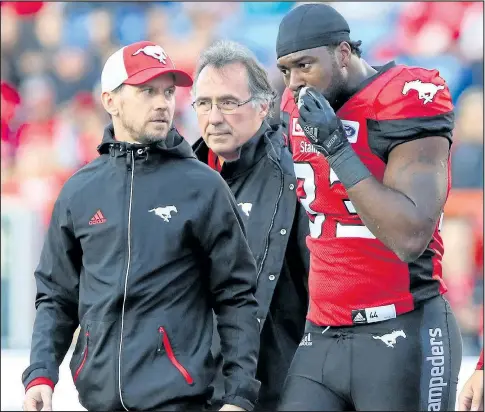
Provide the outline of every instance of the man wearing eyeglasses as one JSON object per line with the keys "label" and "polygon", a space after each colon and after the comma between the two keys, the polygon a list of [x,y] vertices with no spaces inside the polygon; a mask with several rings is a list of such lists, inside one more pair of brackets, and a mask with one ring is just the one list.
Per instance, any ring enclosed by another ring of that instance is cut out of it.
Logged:
{"label": "man wearing eyeglasses", "polygon": [[[194,151],[200,160],[219,172],[234,193],[246,230],[249,245],[257,262],[257,287],[256,296],[259,306],[258,317],[260,321],[261,341],[256,379],[262,381],[256,410],[275,410],[283,383],[292,358],[302,338],[308,301],[307,280],[309,257],[305,241],[309,226],[307,215],[297,201],[295,192],[296,182],[291,155],[285,146],[281,127],[270,126],[267,119],[271,112],[275,95],[265,71],[247,48],[232,42],[224,41],[217,43],[203,52],[198,63],[193,89],[195,100],[193,104],[197,116],[201,137],[194,145]],[[223,393],[219,338],[215,335],[213,350],[220,372],[214,383],[213,403],[216,408]]]}

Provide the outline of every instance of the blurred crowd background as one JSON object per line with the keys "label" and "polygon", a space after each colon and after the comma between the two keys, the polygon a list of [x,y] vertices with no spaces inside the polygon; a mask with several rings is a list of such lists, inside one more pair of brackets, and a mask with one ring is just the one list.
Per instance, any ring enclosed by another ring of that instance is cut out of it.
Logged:
{"label": "blurred crowd background", "polygon": [[[109,120],[100,103],[99,83],[102,66],[107,57],[119,47],[135,41],[152,40],[163,46],[178,67],[193,72],[200,51],[219,38],[232,39],[248,46],[269,71],[274,86],[280,94],[283,89],[282,79],[276,68],[275,43],[279,23],[284,14],[300,3],[290,2],[200,2],[65,2],[1,2],[1,178],[2,204],[8,199],[32,213],[41,225],[35,236],[41,240],[55,200],[63,183],[72,173],[97,156],[96,146],[100,143],[103,129]],[[447,295],[458,317],[463,335],[465,355],[476,355],[483,341],[483,179],[484,175],[483,122],[483,2],[415,2],[389,3],[348,2],[331,4],[349,20],[352,40],[362,40],[363,58],[375,66],[394,60],[399,63],[438,69],[450,87],[456,107],[456,125],[452,155],[452,192],[445,211],[443,234],[445,244],[444,271],[449,290]],[[8,219],[2,206],[2,318],[9,309],[3,298],[14,300],[17,296],[4,296],[3,288],[16,274],[17,262],[9,262],[13,251],[28,246],[11,241],[14,237],[3,225]],[[199,137],[189,91],[181,89],[177,91],[176,127],[192,143]],[[2,320],[2,347],[8,347],[8,329]],[[23,311],[34,312],[31,302]],[[25,278],[32,280],[31,272]]]}

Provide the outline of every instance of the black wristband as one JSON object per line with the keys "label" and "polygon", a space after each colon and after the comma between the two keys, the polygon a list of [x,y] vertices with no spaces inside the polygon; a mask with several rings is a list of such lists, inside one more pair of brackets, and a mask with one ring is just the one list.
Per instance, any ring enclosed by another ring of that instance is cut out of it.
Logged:
{"label": "black wristband", "polygon": [[350,145],[346,145],[345,147],[334,155],[327,157],[330,166],[346,189],[349,189],[361,181],[371,176],[372,175],[366,166],[362,162]]}

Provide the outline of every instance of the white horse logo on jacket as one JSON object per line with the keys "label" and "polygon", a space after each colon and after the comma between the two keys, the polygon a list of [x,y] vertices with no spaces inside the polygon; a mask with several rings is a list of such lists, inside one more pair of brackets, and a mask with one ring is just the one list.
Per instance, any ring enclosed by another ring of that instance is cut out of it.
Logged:
{"label": "white horse logo on jacket", "polygon": [[149,212],[153,212],[158,216],[164,220],[165,222],[169,222],[169,220],[172,216],[171,217],[171,212],[178,213],[177,209],[175,206],[171,205],[170,206],[160,207],[159,207],[149,210]]}
{"label": "white horse logo on jacket", "polygon": [[252,208],[252,204],[250,203],[238,203],[238,206],[240,206],[243,212],[249,217]]}

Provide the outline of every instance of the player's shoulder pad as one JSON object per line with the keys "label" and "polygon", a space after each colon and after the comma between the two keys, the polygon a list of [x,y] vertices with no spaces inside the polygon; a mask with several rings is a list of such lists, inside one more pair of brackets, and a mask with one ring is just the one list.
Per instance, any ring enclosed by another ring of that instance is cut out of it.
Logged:
{"label": "player's shoulder pad", "polygon": [[439,75],[439,71],[434,69],[433,70],[417,67],[399,65],[394,67],[385,82],[382,86],[375,100],[374,105],[376,120],[384,120],[405,119],[417,117],[426,117],[442,115],[453,111],[453,105],[451,95],[448,86],[443,78]]}

